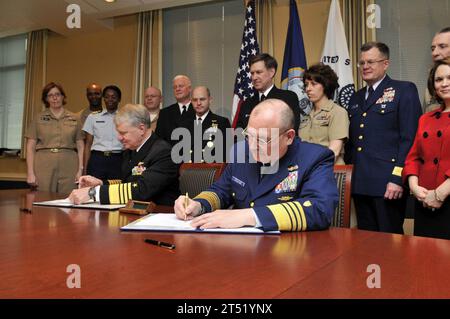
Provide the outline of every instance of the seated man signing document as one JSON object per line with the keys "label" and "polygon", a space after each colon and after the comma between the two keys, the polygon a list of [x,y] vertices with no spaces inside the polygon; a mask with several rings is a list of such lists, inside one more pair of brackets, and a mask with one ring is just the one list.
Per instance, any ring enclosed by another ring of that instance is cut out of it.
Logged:
{"label": "seated man signing document", "polygon": [[152,133],[149,113],[145,107],[140,105],[127,104],[118,110],[114,120],[119,139],[127,151],[123,154],[122,165],[122,179],[103,181],[91,176],[83,176],[79,178],[80,188],[72,191],[69,197],[70,201],[75,204],[82,204],[92,199],[103,204],[125,204],[129,200],[152,201],[158,204],[171,206],[179,195],[178,166],[171,159],[171,145]]}
{"label": "seated man signing document", "polygon": [[[283,231],[300,231],[326,229],[330,226],[338,199],[338,193],[333,171],[334,155],[329,149],[319,145],[301,142],[294,131],[294,114],[286,103],[277,99],[268,99],[256,106],[251,113],[248,125],[244,132],[245,140],[234,144],[230,161],[220,179],[207,190],[185,203],[185,196],[180,196],[175,202],[174,210],[179,219],[192,219],[191,226],[201,228],[237,228],[245,226],[261,227],[266,231],[278,230]],[[227,209],[232,205],[234,209]]]}

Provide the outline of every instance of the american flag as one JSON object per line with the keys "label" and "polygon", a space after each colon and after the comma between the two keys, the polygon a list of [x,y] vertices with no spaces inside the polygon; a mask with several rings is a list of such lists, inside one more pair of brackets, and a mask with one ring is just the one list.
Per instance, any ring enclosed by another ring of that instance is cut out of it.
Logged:
{"label": "american flag", "polygon": [[251,97],[255,94],[251,80],[249,61],[250,57],[259,53],[259,48],[256,35],[255,6],[253,0],[247,2],[245,21],[242,41],[239,60],[239,66],[236,77],[234,89],[234,93],[232,113],[233,121],[233,128],[236,125],[240,109],[242,102]]}

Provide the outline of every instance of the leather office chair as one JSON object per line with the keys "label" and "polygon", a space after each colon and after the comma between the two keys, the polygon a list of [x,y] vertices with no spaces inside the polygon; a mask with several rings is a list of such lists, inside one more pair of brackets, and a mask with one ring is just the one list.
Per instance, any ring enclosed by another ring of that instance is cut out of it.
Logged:
{"label": "leather office chair", "polygon": [[[180,174],[179,179],[181,195],[188,193],[189,197],[193,198],[213,184],[221,175],[226,165],[225,163],[183,163],[180,167]],[[151,211],[153,213],[174,213],[173,206],[166,206],[153,204]]]}
{"label": "leather office chair", "polygon": [[334,173],[336,180],[338,189],[339,197],[338,206],[336,207],[334,216],[332,222],[331,226],[336,227],[343,227],[350,228],[351,198],[351,189],[352,165],[334,165]]}

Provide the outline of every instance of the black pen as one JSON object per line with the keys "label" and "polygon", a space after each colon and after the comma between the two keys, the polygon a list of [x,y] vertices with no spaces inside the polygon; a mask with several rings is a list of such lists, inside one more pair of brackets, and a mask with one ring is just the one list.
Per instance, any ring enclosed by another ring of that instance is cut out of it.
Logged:
{"label": "black pen", "polygon": [[175,244],[168,243],[151,239],[145,239],[144,242],[150,244],[165,248],[170,249],[170,250],[175,249]]}

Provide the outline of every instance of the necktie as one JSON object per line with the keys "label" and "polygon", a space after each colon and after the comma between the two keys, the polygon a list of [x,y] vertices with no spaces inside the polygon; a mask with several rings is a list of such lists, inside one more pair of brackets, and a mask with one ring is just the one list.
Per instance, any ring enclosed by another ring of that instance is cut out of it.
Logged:
{"label": "necktie", "polygon": [[183,115],[185,113],[187,108],[185,104],[184,106],[183,104],[182,109],[181,115]]}
{"label": "necktie", "polygon": [[266,97],[263,93],[260,98],[260,102],[264,101],[266,98]]}
{"label": "necktie", "polygon": [[372,86],[370,86],[368,90],[368,95],[366,99],[367,102],[369,99],[370,99],[374,92],[374,90]]}
{"label": "necktie", "polygon": [[201,125],[202,123],[202,119],[200,116],[197,120],[197,125]]}

